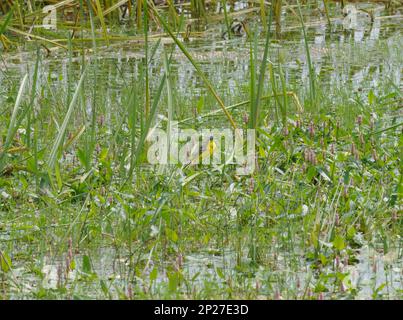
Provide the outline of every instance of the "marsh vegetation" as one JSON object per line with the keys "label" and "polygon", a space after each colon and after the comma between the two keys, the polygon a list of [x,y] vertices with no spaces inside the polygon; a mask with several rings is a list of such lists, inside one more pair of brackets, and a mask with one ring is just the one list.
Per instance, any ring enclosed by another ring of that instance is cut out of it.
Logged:
{"label": "marsh vegetation", "polygon": [[[340,2],[336,1],[257,1],[213,0],[169,1],[68,0],[62,1],[10,0],[0,1],[0,299],[156,299],[402,299],[402,129],[402,48],[403,4],[399,1]],[[181,128],[256,129],[256,169],[251,175],[238,175],[233,165],[152,165],[147,162],[147,134],[155,128],[168,129],[175,120]],[[57,8],[57,29],[41,26],[48,13],[42,7],[54,4]]]}

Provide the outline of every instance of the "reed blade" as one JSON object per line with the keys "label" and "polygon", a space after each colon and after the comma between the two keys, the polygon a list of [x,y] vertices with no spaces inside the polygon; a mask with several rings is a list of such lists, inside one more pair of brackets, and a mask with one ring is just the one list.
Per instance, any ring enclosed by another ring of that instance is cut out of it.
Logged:
{"label": "reed blade", "polygon": [[58,152],[63,142],[63,141],[67,127],[75,107],[82,85],[86,73],[86,69],[84,69],[78,84],[75,92],[71,101],[67,112],[65,116],[61,127],[51,150],[50,155],[48,161],[48,169],[53,171],[58,156]]}

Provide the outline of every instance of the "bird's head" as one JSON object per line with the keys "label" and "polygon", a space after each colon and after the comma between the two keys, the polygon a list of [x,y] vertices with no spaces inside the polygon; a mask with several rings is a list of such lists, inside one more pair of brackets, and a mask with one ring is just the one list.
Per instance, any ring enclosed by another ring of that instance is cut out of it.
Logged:
{"label": "bird's head", "polygon": [[351,4],[346,5],[343,9],[342,12],[342,13],[344,17],[348,16],[357,12],[357,10],[355,6]]}

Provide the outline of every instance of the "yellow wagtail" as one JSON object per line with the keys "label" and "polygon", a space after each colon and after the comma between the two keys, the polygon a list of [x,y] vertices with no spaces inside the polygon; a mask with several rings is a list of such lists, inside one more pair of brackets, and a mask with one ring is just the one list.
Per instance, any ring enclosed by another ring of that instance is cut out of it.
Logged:
{"label": "yellow wagtail", "polygon": [[214,151],[217,147],[214,141],[214,140],[213,136],[210,136],[210,137],[206,144],[200,148],[196,154],[191,155],[191,160],[182,168],[186,168],[190,165],[194,165],[200,163],[202,163],[202,160],[208,157],[214,153]]}

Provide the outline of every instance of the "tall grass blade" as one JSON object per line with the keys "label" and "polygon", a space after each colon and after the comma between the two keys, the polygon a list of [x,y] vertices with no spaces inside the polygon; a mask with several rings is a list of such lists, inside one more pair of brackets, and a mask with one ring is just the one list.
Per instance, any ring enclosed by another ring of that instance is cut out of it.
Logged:
{"label": "tall grass blade", "polygon": [[[33,107],[36,94],[36,90],[38,74],[39,65],[40,57],[40,50],[38,46],[37,49],[37,56],[33,77],[33,83],[31,91],[30,103],[29,107],[29,111],[31,111]],[[31,145],[31,112],[29,112],[28,115],[28,119],[27,128],[26,133],[27,131],[27,140],[26,142],[29,149]]]}
{"label": "tall grass blade", "polygon": [[279,71],[280,79],[282,87],[282,93],[283,99],[282,110],[281,108],[283,126],[286,126],[287,113],[288,107],[288,98],[287,91],[286,82],[282,68],[281,64],[279,62]]}
{"label": "tall grass blade", "polygon": [[26,74],[23,79],[20,86],[16,100],[10,120],[10,124],[7,133],[5,144],[6,147],[10,144],[13,137],[17,129],[16,127],[17,117],[23,93],[24,93],[25,88],[28,78],[28,74]]}
{"label": "tall grass blade", "polygon": [[171,147],[172,127],[172,123],[174,115],[173,99],[171,83],[170,78],[169,62],[167,53],[164,47],[164,67],[166,78],[167,97],[168,101],[168,128],[167,133],[168,149],[168,153],[167,151],[168,157],[169,157],[171,153],[170,147]]}
{"label": "tall grass blade", "polygon": [[255,56],[256,48],[257,38],[256,33],[254,30],[250,43],[250,85],[249,83],[250,89],[250,106],[249,119],[248,123],[250,128],[254,127],[253,126],[253,122],[255,118],[255,114],[254,101],[256,85],[256,77]]}
{"label": "tall grass blade", "polygon": [[143,0],[137,0],[136,3],[137,10],[136,11],[136,15],[137,29],[140,29],[141,27],[142,18],[141,14],[142,10],[142,4]]}
{"label": "tall grass blade", "polygon": [[274,0],[273,4],[274,6],[274,13],[276,28],[276,33],[277,37],[280,37],[281,29],[281,20],[282,4],[282,0]]}
{"label": "tall grass blade", "polygon": [[153,8],[154,13],[157,18],[182,52],[186,56],[193,66],[199,75],[203,80],[211,94],[212,94],[220,106],[223,110],[231,125],[235,130],[237,127],[235,122],[230,114],[226,108],[224,103],[215,90],[207,77],[203,72],[200,67],[197,63],[192,57],[188,51],[184,46],[173,33],[165,21],[160,16],[157,11]]}
{"label": "tall grass blade", "polygon": [[10,122],[7,133],[5,142],[3,146],[3,149],[0,154],[0,172],[3,170],[4,166],[4,162],[5,156],[15,134],[18,128],[17,121],[18,123],[17,118],[22,98],[28,78],[28,74],[26,74],[23,79],[20,86],[14,106],[10,120]]}
{"label": "tall grass blade", "polygon": [[104,17],[104,14],[100,3],[99,0],[95,0],[97,9],[97,15],[100,21],[104,36],[105,39],[108,45],[109,45],[109,39],[106,25]]}
{"label": "tall grass blade", "polygon": [[265,2],[264,0],[260,0],[260,7],[261,19],[263,26],[264,31],[267,32],[267,20],[265,6]]}
{"label": "tall grass blade", "polygon": [[228,17],[227,8],[226,0],[222,0],[222,4],[224,13],[224,17],[227,30],[228,38],[229,39],[231,39],[232,36],[231,31],[231,27],[230,22]]}
{"label": "tall grass blade", "polygon": [[299,0],[298,2],[299,16],[303,33],[306,52],[307,60],[309,70],[309,74],[310,94],[311,102],[315,108],[316,105],[316,99],[315,78],[315,72],[313,68],[309,47],[305,26],[302,15],[301,8]]}
{"label": "tall grass blade", "polygon": [[6,31],[7,27],[11,21],[11,20],[13,13],[13,7],[6,16],[6,17],[3,23],[0,27],[0,36]]}
{"label": "tall grass blade", "polygon": [[331,26],[331,23],[329,14],[328,3],[327,4],[328,0],[323,0],[324,8],[327,21],[329,26]]}
{"label": "tall grass blade", "polygon": [[51,170],[54,168],[56,162],[59,149],[62,144],[68,124],[76,104],[77,99],[79,95],[82,84],[85,77],[86,71],[86,69],[84,69],[78,84],[75,92],[71,101],[67,112],[64,118],[64,120],[57,136],[51,151],[50,154],[48,161],[48,169]]}
{"label": "tall grass blade", "polygon": [[263,58],[260,68],[259,81],[258,79],[257,93],[255,98],[254,101],[253,109],[254,119],[252,119],[252,128],[256,128],[258,126],[259,114],[260,103],[262,94],[266,68],[267,66],[268,54],[270,42],[270,34],[273,12],[273,4],[271,7],[269,18],[268,27],[268,31],[266,35],[266,39]]}
{"label": "tall grass blade", "polygon": [[150,111],[150,100],[149,81],[149,70],[148,65],[149,67],[148,60],[149,51],[148,44],[148,5],[147,1],[144,1],[144,10],[143,14],[144,24],[145,49],[145,102],[145,116],[147,117]]}

